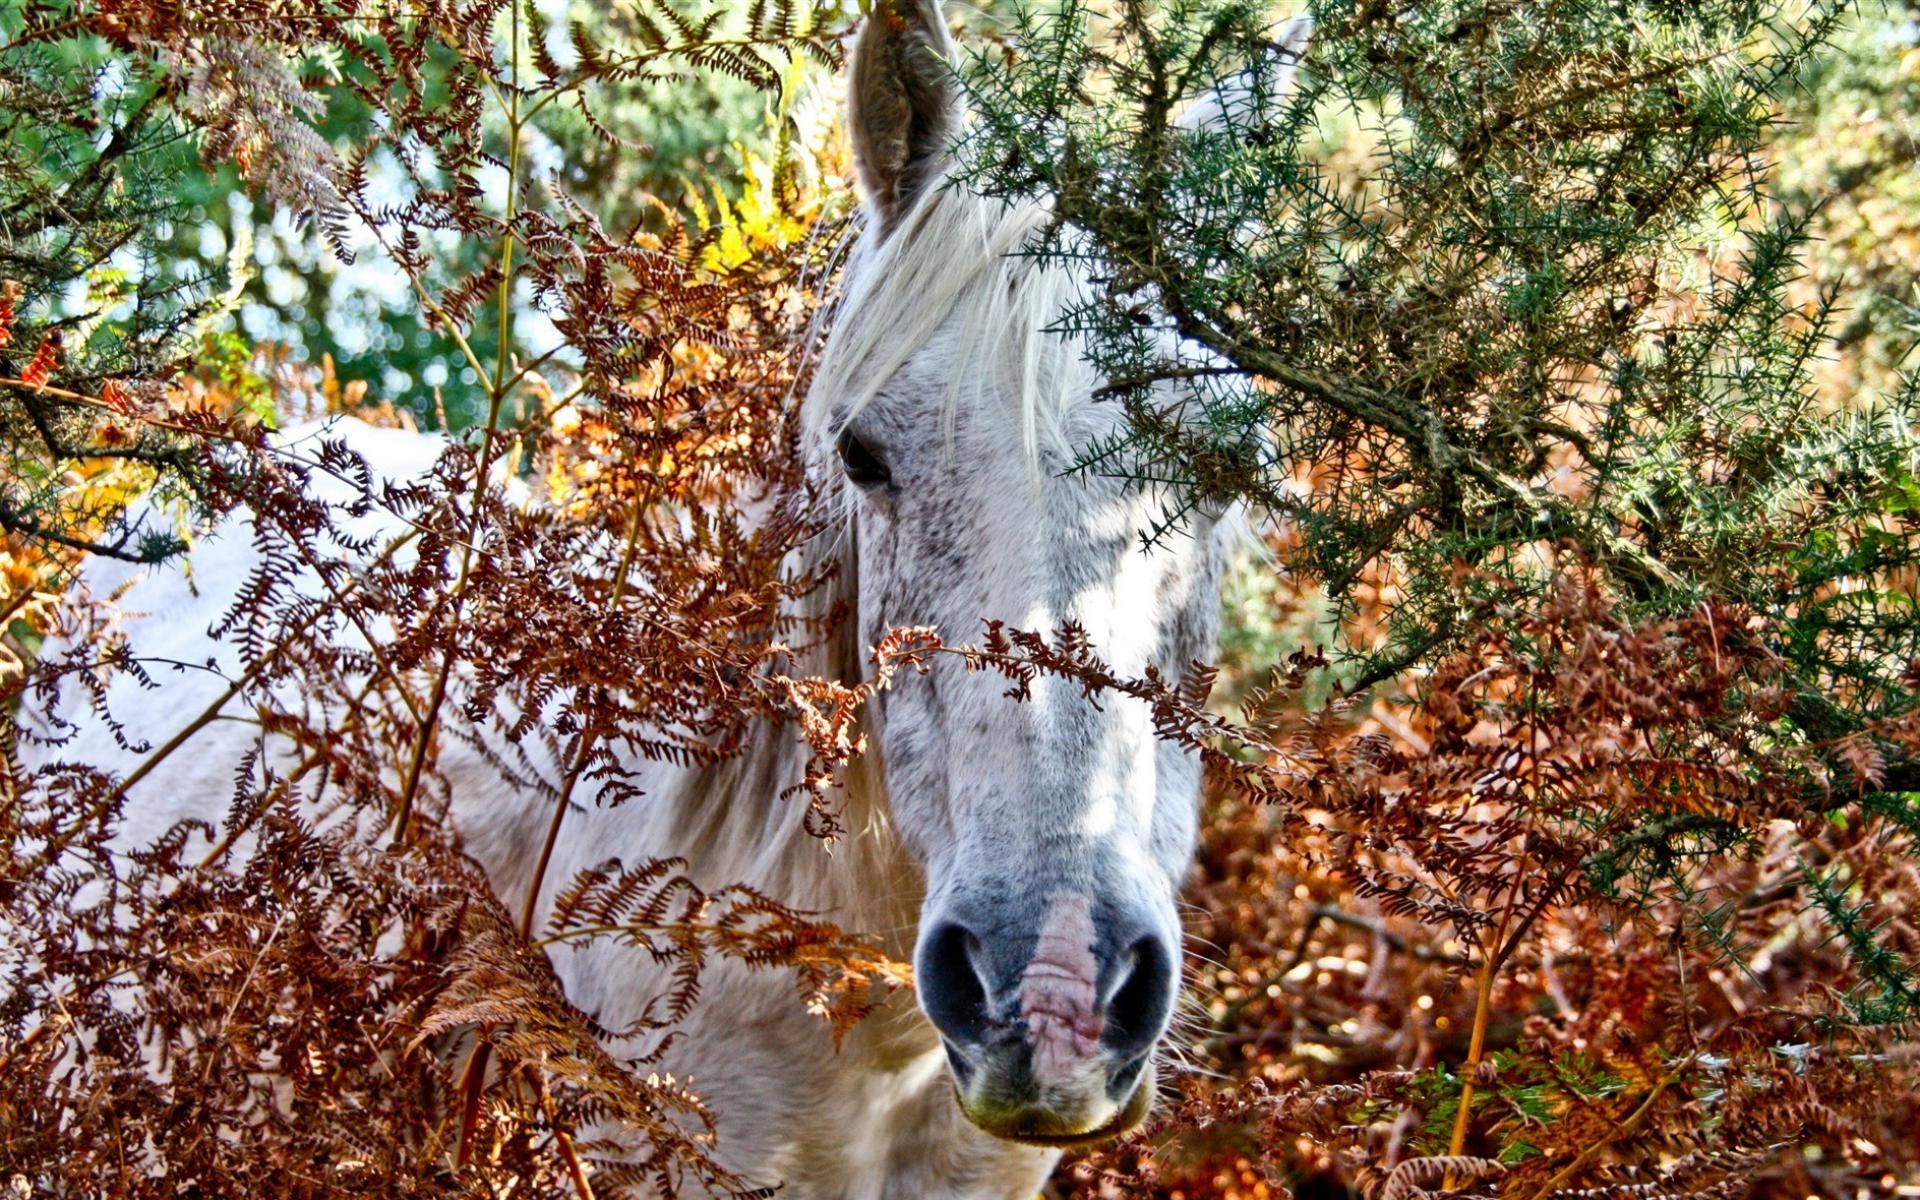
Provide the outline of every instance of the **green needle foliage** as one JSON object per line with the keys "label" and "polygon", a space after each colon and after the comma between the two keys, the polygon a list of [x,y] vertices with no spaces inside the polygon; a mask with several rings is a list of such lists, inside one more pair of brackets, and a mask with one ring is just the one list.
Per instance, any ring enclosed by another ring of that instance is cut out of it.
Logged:
{"label": "green needle foliage", "polygon": [[[30,14],[0,8],[0,295],[0,531],[30,547],[59,554],[83,551],[137,561],[156,561],[182,548],[170,529],[130,526],[118,519],[125,489],[76,485],[69,468],[82,458],[96,469],[117,464],[123,478],[197,495],[205,488],[199,448],[164,430],[102,425],[102,392],[128,402],[189,351],[194,326],[205,314],[220,274],[189,263],[161,263],[164,235],[183,212],[176,190],[193,163],[188,131],[175,120],[149,73],[96,42],[61,35],[62,9]],[[5,599],[10,617],[21,601],[17,591]]]}
{"label": "green needle foliage", "polygon": [[[1384,636],[1348,646],[1350,682],[1371,685],[1458,649],[1486,600],[1534,595],[1569,567],[1593,572],[1638,619],[1696,610],[1711,596],[1753,612],[1783,662],[1777,736],[1827,742],[1909,711],[1920,626],[1913,603],[1916,385],[1845,404],[1822,397],[1816,375],[1831,342],[1833,297],[1800,280],[1812,204],[1784,207],[1769,191],[1779,102],[1849,20],[1852,4],[1579,0],[1545,5],[1469,0],[1414,5],[1310,3],[1316,29],[1289,91],[1293,56],[1274,47],[1274,13],[1244,0],[1119,0],[1111,12],[1069,0],[1016,18],[1015,55],[979,56],[966,67],[975,121],[966,149],[968,183],[997,195],[1045,198],[1059,219],[1033,254],[1091,259],[1096,285],[1070,317],[1133,419],[1127,436],[1087,449],[1079,468],[1169,482],[1168,533],[1195,507],[1243,499],[1298,539],[1286,565],[1319,581],[1339,611],[1364,580],[1396,591]],[[1920,787],[1920,765],[1890,747],[1873,783],[1894,793]],[[1228,118],[1215,129],[1180,128],[1184,108],[1223,99]],[[1176,379],[1195,399],[1171,402]]]}
{"label": "green needle foliage", "polygon": [[[1080,264],[1091,283],[1065,317],[1131,419],[1124,433],[1084,449],[1075,469],[1155,482],[1167,498],[1159,536],[1178,536],[1190,514],[1238,501],[1273,523],[1283,571],[1321,593],[1343,693],[1287,745],[1324,747],[1353,693],[1392,679],[1412,691],[1417,729],[1300,766],[1314,786],[1251,809],[1275,879],[1327,878],[1418,932],[1452,923],[1478,994],[1469,1037],[1420,1074],[1307,1072],[1250,1144],[1291,1181],[1327,1170],[1368,1194],[1406,1195],[1504,1177],[1501,1195],[1543,1197],[1601,1179],[1628,1163],[1677,1192],[1711,1158],[1730,1194],[1765,1195],[1776,1152],[1820,1104],[1859,1103],[1860,1130],[1902,1119],[1872,1097],[1911,1094],[1855,1072],[1920,1017],[1920,979],[1903,900],[1920,772],[1919,383],[1881,365],[1872,384],[1836,389],[1832,364],[1869,333],[1897,360],[1914,332],[1887,321],[1897,265],[1878,270],[1873,326],[1844,311],[1856,280],[1808,276],[1829,190],[1810,169],[1781,187],[1782,110],[1852,36],[1853,4],[1643,0],[1308,2],[1312,40],[1250,0],[1063,0],[1016,17],[1008,48],[965,63],[973,120],[960,152],[968,187],[1049,206],[1055,218],[1027,252]],[[1256,996],[1308,960],[1312,924],[1280,967],[1232,920],[1201,931],[1232,944],[1222,982]],[[1523,1025],[1513,1009],[1580,939],[1620,971],[1570,1006],[1550,987]],[[1835,972],[1825,1001],[1787,998],[1775,960],[1804,924]],[[1554,1062],[1598,1047],[1590,1013],[1639,1011],[1635,1064],[1604,1048],[1605,1086]],[[1317,1116],[1360,1096],[1424,1116],[1408,1143]],[[1697,999],[1702,979],[1754,987],[1776,1025],[1720,1013]],[[1237,1109],[1197,1088],[1187,1118],[1196,1128]],[[1335,1023],[1328,1042],[1377,1045],[1398,1016],[1367,1035]],[[1653,1144],[1698,1150],[1683,1169],[1654,1163]],[[1226,779],[1224,812],[1251,798]],[[1663,949],[1627,959],[1642,934]],[[1168,1148],[1154,1169],[1186,1169]]]}

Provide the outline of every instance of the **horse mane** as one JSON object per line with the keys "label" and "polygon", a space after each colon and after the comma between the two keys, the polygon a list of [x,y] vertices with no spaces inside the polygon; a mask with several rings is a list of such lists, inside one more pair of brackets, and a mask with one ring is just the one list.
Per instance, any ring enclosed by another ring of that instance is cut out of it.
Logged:
{"label": "horse mane", "polygon": [[[744,881],[787,902],[882,939],[902,957],[909,951],[918,909],[919,877],[890,828],[883,769],[872,754],[859,755],[843,769],[830,799],[845,833],[827,842],[810,830],[808,797],[790,791],[805,776],[809,751],[799,734],[783,721],[754,721],[741,748],[721,762],[668,775],[659,798],[670,823],[662,844],[694,864],[703,885]],[[795,614],[810,624],[838,611],[839,618],[822,638],[797,653],[790,673],[855,684],[867,671],[854,613],[858,584],[851,522],[823,530],[796,551],[795,573],[813,572],[837,559],[838,569],[797,603]]]}

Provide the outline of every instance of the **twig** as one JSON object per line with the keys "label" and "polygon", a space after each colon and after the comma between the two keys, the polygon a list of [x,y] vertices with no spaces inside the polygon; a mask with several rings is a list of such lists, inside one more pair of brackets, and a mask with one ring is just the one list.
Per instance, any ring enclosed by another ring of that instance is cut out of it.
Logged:
{"label": "twig", "polygon": [[[1516,875],[1498,928],[1483,950],[1483,965],[1478,980],[1475,1011],[1467,1060],[1461,1072],[1462,1082],[1459,1104],[1449,1143],[1448,1157],[1457,1157],[1463,1154],[1470,1123],[1471,1104],[1474,1094],[1473,1075],[1483,1058],[1487,1030],[1490,1020],[1492,990],[1502,961],[1513,944],[1506,940],[1506,928],[1512,917],[1522,887],[1520,878]],[[1448,1171],[1447,1186],[1451,1186],[1452,1173]]]}
{"label": "twig", "polygon": [[1425,944],[1410,943],[1403,937],[1387,928],[1384,922],[1347,911],[1331,905],[1320,905],[1313,910],[1313,916],[1364,931],[1383,940],[1394,951],[1407,954],[1418,960],[1441,962],[1462,966],[1470,961],[1465,955],[1447,953]]}
{"label": "twig", "polygon": [[[194,428],[136,412],[130,412],[96,397],[46,384],[38,384],[16,377],[0,377],[0,385],[51,397],[67,402],[101,410],[119,418],[186,435],[237,444],[245,444],[243,439],[211,430]],[[72,455],[76,457],[88,457],[83,452]]]}
{"label": "twig", "polygon": [[[489,411],[476,472],[467,543],[477,540],[481,510],[505,388],[504,384],[510,351],[510,303],[512,284],[513,224],[523,128],[518,88],[521,9],[519,0],[510,5],[511,16],[509,53],[513,95],[507,103],[508,169],[504,207],[501,277],[498,300],[498,339],[495,374],[489,392]],[[442,708],[455,654],[450,644],[441,664],[410,763],[395,825],[393,845],[404,845],[423,762]],[[463,1169],[470,1161],[490,1047],[484,1028],[469,1059],[460,1084],[462,1101],[457,1163]],[[463,551],[452,595],[452,621],[459,621],[473,554],[471,545]]]}
{"label": "twig", "polygon": [[1384,942],[1392,951],[1408,955],[1416,960],[1466,966],[1471,961],[1466,955],[1448,953],[1425,944],[1413,943],[1387,928],[1384,922],[1347,911],[1336,906],[1322,904],[1310,910],[1308,922],[1304,923],[1286,962],[1251,985],[1241,998],[1230,1003],[1213,1022],[1217,1041],[1244,1010],[1264,997],[1268,988],[1281,983],[1305,961],[1307,950],[1321,922],[1326,921],[1365,931]]}

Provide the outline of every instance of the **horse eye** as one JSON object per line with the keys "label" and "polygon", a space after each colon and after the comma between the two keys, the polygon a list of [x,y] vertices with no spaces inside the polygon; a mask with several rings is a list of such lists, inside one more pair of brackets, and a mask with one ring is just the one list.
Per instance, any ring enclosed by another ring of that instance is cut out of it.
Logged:
{"label": "horse eye", "polygon": [[848,431],[841,434],[838,443],[838,452],[847,478],[856,485],[862,487],[871,487],[889,483],[891,476],[888,467],[865,443]]}

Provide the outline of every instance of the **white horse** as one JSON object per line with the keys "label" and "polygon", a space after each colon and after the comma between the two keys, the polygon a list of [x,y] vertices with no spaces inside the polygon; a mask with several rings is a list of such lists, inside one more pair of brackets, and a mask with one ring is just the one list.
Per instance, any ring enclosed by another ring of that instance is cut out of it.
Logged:
{"label": "white horse", "polygon": [[[1200,769],[1195,757],[1155,737],[1145,704],[1042,679],[1024,704],[1003,697],[1004,683],[946,659],[876,700],[866,718],[874,749],[845,780],[846,841],[832,850],[804,832],[805,805],[778,796],[804,769],[804,751],[780,731],[761,731],[740,757],[706,770],[636,763],[642,800],[615,808],[586,807],[566,818],[540,900],[604,859],[682,855],[701,884],[747,883],[913,958],[919,1006],[898,998],[856,1027],[837,1052],[825,1024],[801,1010],[786,979],[720,963],[662,1064],[700,1092],[719,1120],[718,1159],[750,1181],[799,1200],[1009,1200],[1034,1196],[1066,1144],[1105,1137],[1138,1121],[1154,1096],[1153,1058],[1174,1007],[1182,958],[1175,898],[1194,851]],[[1062,472],[1077,447],[1117,432],[1124,416],[1100,402],[1079,341],[1047,332],[1077,289],[1072,272],[1014,254],[1046,218],[1038,206],[1008,206],[944,185],[951,139],[965,120],[949,68],[954,52],[936,0],[903,0],[867,22],[851,63],[850,123],[869,227],[844,268],[844,296],[802,415],[814,470],[846,509],[833,592],[854,614],[810,667],[830,677],[858,678],[866,648],[895,626],[933,626],[965,638],[988,616],[1042,631],[1075,621],[1120,674],[1179,670],[1213,652],[1226,523],[1207,523],[1149,553],[1138,548],[1161,499],[1128,481]],[[254,563],[244,512],[195,547],[191,579],[175,566],[151,570],[122,597],[136,647],[187,663],[231,655],[204,635]],[[456,829],[509,904],[529,886],[552,801],[522,790],[480,753],[454,743],[441,754]],[[151,838],[189,814],[208,818],[257,732],[219,722],[130,791],[122,841]],[[644,954],[605,940],[553,953],[569,998],[614,1030],[633,1022],[663,982]],[[221,690],[215,677],[189,677],[120,699],[132,739],[162,743]],[[383,474],[410,478],[434,458],[436,439],[339,422],[335,428]],[[105,728],[85,721],[58,756],[125,771],[133,762]],[[1296,51],[1304,23],[1282,37]]]}

